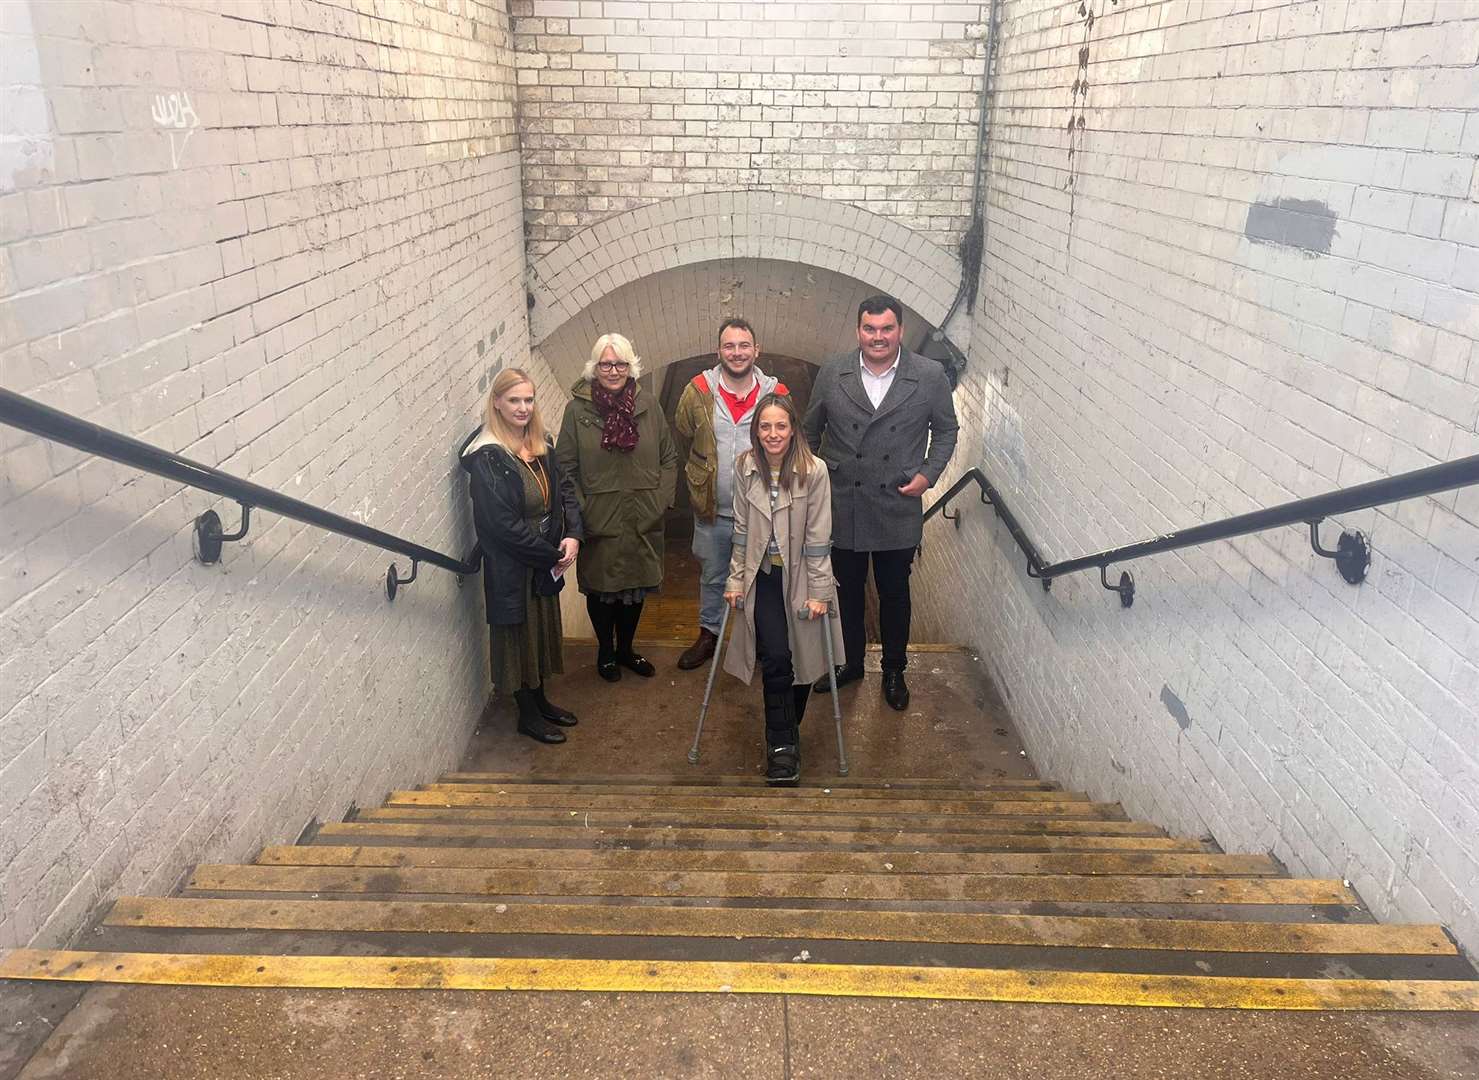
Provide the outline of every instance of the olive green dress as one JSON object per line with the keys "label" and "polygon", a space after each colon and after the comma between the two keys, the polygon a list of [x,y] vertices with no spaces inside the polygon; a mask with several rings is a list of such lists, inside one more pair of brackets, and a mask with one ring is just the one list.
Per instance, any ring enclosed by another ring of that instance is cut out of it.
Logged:
{"label": "olive green dress", "polygon": [[[540,596],[533,594],[534,575],[548,575],[549,570],[531,569],[525,578],[526,621],[520,625],[490,626],[490,652],[492,679],[500,692],[510,693],[526,686],[532,688],[540,685],[548,675],[563,673],[562,652],[563,636],[559,596]],[[520,466],[524,495],[524,519],[536,532],[548,510],[543,493],[530,468]],[[541,478],[548,478],[543,459],[536,459],[531,468],[541,470]]]}

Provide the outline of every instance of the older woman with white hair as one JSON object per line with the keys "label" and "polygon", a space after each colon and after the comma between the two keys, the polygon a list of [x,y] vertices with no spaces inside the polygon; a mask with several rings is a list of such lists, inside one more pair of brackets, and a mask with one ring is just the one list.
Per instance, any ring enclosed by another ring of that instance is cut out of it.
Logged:
{"label": "older woman with white hair", "polygon": [[660,586],[664,565],[664,517],[675,495],[678,455],[660,405],[640,388],[641,362],[629,340],[620,334],[608,333],[596,339],[582,378],[572,386],[572,398],[565,411],[556,450],[561,470],[573,480],[584,521],[584,538],[576,574],[597,639],[597,671],[606,681],[619,681],[622,667],[646,678],[656,673],[653,664],[634,650],[633,643],[646,595]]}

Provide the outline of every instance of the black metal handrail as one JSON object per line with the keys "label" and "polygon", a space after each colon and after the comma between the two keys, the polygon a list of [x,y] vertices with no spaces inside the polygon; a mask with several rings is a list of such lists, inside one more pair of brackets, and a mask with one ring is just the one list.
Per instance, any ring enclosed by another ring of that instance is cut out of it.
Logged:
{"label": "black metal handrail", "polygon": [[215,511],[205,511],[195,521],[195,554],[202,563],[219,562],[222,544],[242,539],[247,534],[252,509],[262,509],[411,558],[411,575],[401,578],[393,562],[385,575],[387,596],[393,601],[398,587],[415,581],[418,564],[425,562],[462,576],[478,573],[481,565],[471,557],[464,561],[315,506],[92,423],[0,387],[0,422],[95,455],[237,501],[241,509],[241,527],[233,534],[224,534]]}
{"label": "black metal handrail", "polygon": [[1363,533],[1343,531],[1334,550],[1321,546],[1317,528],[1328,517],[1472,485],[1479,484],[1479,454],[1465,458],[1182,529],[1149,539],[1057,562],[1047,562],[1016,519],[1000,494],[978,467],[968,470],[924,513],[925,521],[939,513],[959,526],[959,510],[952,514],[946,507],[957,494],[973,481],[979,486],[982,502],[991,505],[1027,558],[1027,575],[1041,580],[1046,591],[1055,577],[1098,567],[1103,587],[1119,594],[1123,607],[1132,605],[1135,588],[1133,575],[1122,571],[1118,585],[1109,583],[1107,572],[1110,565],[1206,543],[1295,524],[1308,525],[1312,549],[1317,555],[1334,560],[1343,578],[1353,585],[1363,581],[1370,562],[1370,550]]}

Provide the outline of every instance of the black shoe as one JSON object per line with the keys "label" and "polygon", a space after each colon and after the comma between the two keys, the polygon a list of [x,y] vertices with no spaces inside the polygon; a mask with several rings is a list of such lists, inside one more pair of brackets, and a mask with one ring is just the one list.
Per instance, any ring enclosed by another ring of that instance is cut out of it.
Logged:
{"label": "black shoe", "polygon": [[643,656],[634,652],[624,654],[618,653],[615,662],[627,668],[636,674],[643,677],[651,677],[655,675],[655,666]]}
{"label": "black shoe", "polygon": [[518,690],[513,695],[518,711],[517,732],[547,744],[558,744],[566,741],[566,736],[557,729],[551,726],[540,713],[536,692],[527,688]]}
{"label": "black shoe", "polygon": [[[839,665],[835,668],[836,684],[839,689],[844,686],[863,679],[864,671],[862,665],[850,666]],[[825,674],[812,685],[813,692],[820,693],[830,693],[831,687],[829,679]]]}
{"label": "black shoe", "polygon": [[518,732],[545,744],[560,744],[566,742],[566,734],[551,726],[541,717],[533,721],[519,720],[517,727]]}
{"label": "black shoe", "polygon": [[904,711],[909,706],[910,696],[902,671],[883,673],[882,685],[883,695],[888,705],[896,711]]}
{"label": "black shoe", "polygon": [[620,680],[621,674],[616,659],[612,657],[602,657],[597,660],[597,671],[601,678],[609,682],[615,682]]}
{"label": "black shoe", "polygon": [[714,654],[718,640],[714,633],[706,628],[701,628],[697,639],[680,657],[676,666],[681,670],[691,670],[701,666],[711,659]]}
{"label": "black shoe", "polygon": [[564,727],[574,727],[578,722],[578,718],[574,713],[553,704],[546,698],[542,686],[533,690],[540,715],[545,721]]}

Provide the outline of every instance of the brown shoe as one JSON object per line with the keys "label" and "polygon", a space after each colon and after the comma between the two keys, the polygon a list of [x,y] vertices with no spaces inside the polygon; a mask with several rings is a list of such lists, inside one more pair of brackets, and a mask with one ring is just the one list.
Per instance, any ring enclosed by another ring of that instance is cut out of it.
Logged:
{"label": "brown shoe", "polygon": [[706,628],[701,628],[697,639],[680,657],[677,663],[678,668],[682,670],[691,670],[701,666],[711,659],[715,651],[717,643],[717,638],[715,634]]}

